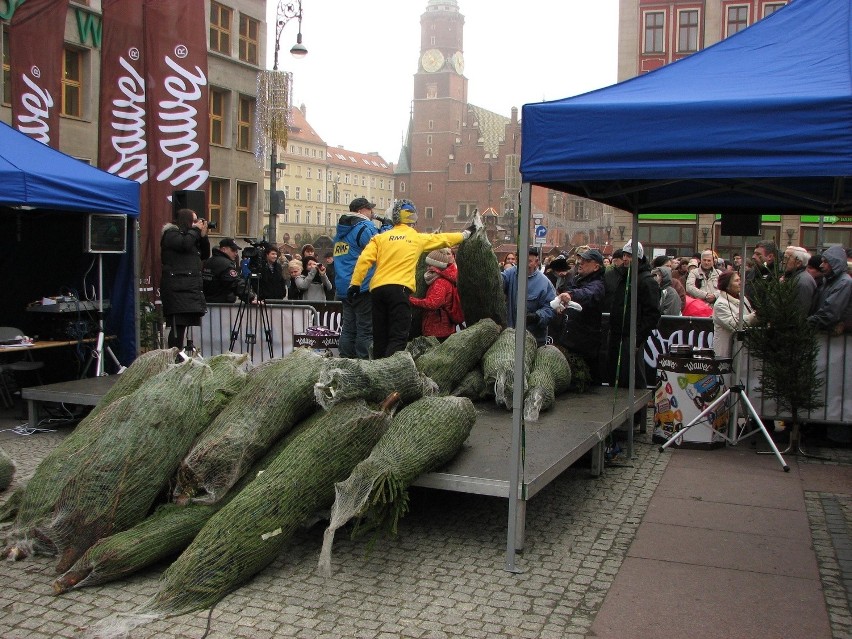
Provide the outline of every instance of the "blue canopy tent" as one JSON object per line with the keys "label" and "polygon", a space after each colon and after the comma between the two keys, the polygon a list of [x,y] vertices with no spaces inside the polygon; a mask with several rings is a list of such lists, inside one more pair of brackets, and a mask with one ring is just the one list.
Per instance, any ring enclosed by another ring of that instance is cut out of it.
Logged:
{"label": "blue canopy tent", "polygon": [[[73,289],[82,284],[87,261],[91,270],[93,256],[85,254],[85,222],[87,213],[117,213],[134,219],[139,217],[139,183],[112,175],[44,145],[0,122],[0,236],[4,237],[4,306],[6,310],[2,323],[18,325],[24,323],[11,319],[22,315],[26,304],[44,296],[57,294],[59,287]],[[106,317],[106,331],[119,337],[117,355],[124,365],[135,359],[138,347],[135,259],[136,251],[135,224],[127,224],[126,253],[104,257],[104,297],[110,299],[111,308]],[[85,283],[90,287],[95,281],[88,278]]]}
{"label": "blue canopy tent", "polygon": [[521,171],[524,181],[587,197],[632,212],[691,212],[842,213],[852,211],[852,193],[849,186],[852,166],[852,4],[847,0],[796,0],[755,25],[692,56],[623,83],[575,97],[523,107]]}
{"label": "blue canopy tent", "polygon": [[[519,247],[529,243],[530,186],[537,185],[593,199],[633,213],[638,222],[638,213],[849,213],[852,209],[852,4],[849,0],[797,0],[751,27],[707,49],[648,74],[596,91],[563,100],[524,105],[522,112],[522,150],[520,170],[523,177]],[[517,485],[520,461],[522,394],[515,391],[511,481]],[[514,520],[518,505],[510,499],[507,569],[514,568]],[[631,346],[635,348],[636,278],[632,278]],[[526,263],[520,260],[519,299],[526,297]],[[523,339],[516,341],[517,361],[523,360]],[[638,242],[638,224],[633,224],[633,243]],[[635,400],[630,391],[623,400],[628,406]],[[524,326],[523,312],[519,314],[515,325]],[[635,378],[631,361],[631,388]]]}

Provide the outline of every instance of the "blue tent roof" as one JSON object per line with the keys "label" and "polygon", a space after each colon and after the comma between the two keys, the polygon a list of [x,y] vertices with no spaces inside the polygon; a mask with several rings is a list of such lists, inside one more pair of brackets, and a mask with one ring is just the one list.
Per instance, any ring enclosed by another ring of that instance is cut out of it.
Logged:
{"label": "blue tent roof", "polygon": [[122,213],[134,217],[139,216],[139,183],[112,175],[49,147],[15,130],[0,121],[0,205],[94,212]]}
{"label": "blue tent roof", "polygon": [[648,74],[597,91],[557,101],[523,106],[521,171],[524,181],[582,195],[634,212],[721,212],[725,211],[800,212],[804,210],[841,212],[852,211],[849,183],[852,170],[852,4],[849,0],[796,0],[769,17],[707,49]]}

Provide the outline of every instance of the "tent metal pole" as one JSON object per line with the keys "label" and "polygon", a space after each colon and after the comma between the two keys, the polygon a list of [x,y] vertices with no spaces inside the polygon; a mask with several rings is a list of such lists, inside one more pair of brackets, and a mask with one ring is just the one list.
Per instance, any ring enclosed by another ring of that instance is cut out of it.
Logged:
{"label": "tent metal pole", "polygon": [[631,243],[633,252],[631,256],[630,277],[629,285],[631,298],[630,307],[630,331],[629,386],[627,397],[629,397],[627,429],[628,433],[627,440],[627,453],[628,459],[633,459],[634,445],[633,410],[636,400],[636,367],[637,337],[636,332],[637,328],[638,292],[638,268],[639,260],[637,247],[638,239],[639,216],[638,211],[633,211],[633,219],[632,238]]}
{"label": "tent metal pole", "polygon": [[[528,260],[523,259],[530,245],[530,228],[531,184],[524,182],[521,189],[520,224],[517,248],[517,286],[515,331],[515,363],[514,370],[512,436],[510,459],[509,494],[508,498],[509,506],[505,570],[514,573],[520,572],[515,565],[520,500],[519,495],[520,480],[523,469],[521,446],[523,423],[524,384],[517,381],[523,380],[524,370]],[[525,508],[521,516],[525,517]]]}

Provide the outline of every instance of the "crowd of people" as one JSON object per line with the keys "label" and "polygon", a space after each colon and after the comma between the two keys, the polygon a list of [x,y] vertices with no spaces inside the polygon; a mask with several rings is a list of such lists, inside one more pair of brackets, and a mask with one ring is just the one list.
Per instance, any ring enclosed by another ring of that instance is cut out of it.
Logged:
{"label": "crowd of people", "polygon": [[[162,294],[164,313],[170,329],[169,344],[182,347],[187,326],[198,325],[208,303],[262,303],[269,300],[341,301],[340,356],[365,359],[385,357],[405,348],[412,330],[412,308],[420,309],[418,333],[444,341],[464,324],[458,293],[458,270],[453,249],[477,230],[475,224],[457,233],[421,233],[415,230],[417,211],[413,202],[403,199],[381,214],[367,198],[355,198],[338,223],[333,250],[320,257],[309,243],[293,256],[268,243],[241,248],[233,238],[224,238],[210,251],[206,222],[187,209],[178,211],[175,222],[164,227],[161,245],[163,263]],[[745,265],[745,280],[741,280],[742,255],[735,254],[725,261],[709,248],[691,256],[660,255],[649,261],[641,243],[637,243],[636,387],[647,385],[640,351],[662,316],[713,317],[716,356],[730,356],[733,336],[760,316],[754,297],[759,283],[774,280],[790,281],[796,290],[796,308],[814,329],[835,334],[852,331],[852,278],[849,271],[850,251],[835,245],[816,255],[799,246],[789,246],[781,253],[772,240],[760,240]],[[608,382],[626,386],[629,380],[631,284],[634,245],[630,242],[606,257],[596,248],[580,247],[569,255],[555,255],[542,261],[539,249],[531,247],[528,253],[527,299],[523,311],[526,327],[540,345],[550,342],[587,362],[592,383]],[[517,316],[518,255],[510,252],[498,265],[506,299],[507,325],[514,328]],[[415,296],[417,263],[425,253],[426,264],[420,296]],[[609,313],[608,329],[604,331],[603,313]]]}

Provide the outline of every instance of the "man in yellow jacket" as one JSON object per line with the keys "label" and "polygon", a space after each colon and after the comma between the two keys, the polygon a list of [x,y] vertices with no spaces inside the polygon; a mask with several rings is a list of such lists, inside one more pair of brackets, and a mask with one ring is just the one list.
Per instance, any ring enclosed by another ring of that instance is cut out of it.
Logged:
{"label": "man in yellow jacket", "polygon": [[406,348],[411,322],[411,310],[409,298],[416,286],[415,277],[417,264],[421,254],[439,248],[456,246],[469,237],[476,228],[474,224],[463,232],[447,233],[419,233],[412,226],[417,222],[417,212],[413,203],[405,199],[395,201],[392,211],[393,228],[372,238],[363,250],[356,263],[346,296],[352,301],[360,292],[360,286],[370,268],[375,264],[375,269],[370,284],[370,291],[372,299],[373,347],[373,358],[377,359],[389,356]]}

